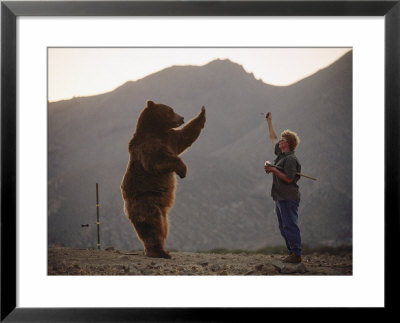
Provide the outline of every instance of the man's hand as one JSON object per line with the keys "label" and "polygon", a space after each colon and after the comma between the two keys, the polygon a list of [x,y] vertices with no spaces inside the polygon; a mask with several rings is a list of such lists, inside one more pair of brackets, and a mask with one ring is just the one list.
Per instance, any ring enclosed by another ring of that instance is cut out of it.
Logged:
{"label": "man's hand", "polygon": [[264,165],[264,169],[268,174],[271,173],[275,174],[277,177],[289,184],[293,182],[293,179],[288,178],[285,173],[282,172],[275,167],[273,167],[270,162],[271,161],[266,161]]}
{"label": "man's hand", "polygon": [[268,121],[272,121],[272,116],[271,112],[268,112],[266,115],[267,122]]}
{"label": "man's hand", "polygon": [[266,166],[264,166],[264,169],[267,174],[271,173],[272,172],[273,172],[274,167]]}
{"label": "man's hand", "polygon": [[267,174],[268,174],[272,172],[274,172],[275,168],[276,167],[272,167],[270,161],[266,161],[264,165],[264,169]]}

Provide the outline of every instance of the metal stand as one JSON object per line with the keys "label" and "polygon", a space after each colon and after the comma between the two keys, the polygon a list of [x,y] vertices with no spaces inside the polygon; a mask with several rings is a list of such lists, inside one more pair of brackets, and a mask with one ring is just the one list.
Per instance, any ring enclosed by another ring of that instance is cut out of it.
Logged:
{"label": "metal stand", "polygon": [[96,199],[97,217],[97,236],[98,238],[97,247],[99,250],[101,246],[100,241],[100,228],[99,211],[99,200],[98,187],[98,183],[96,183]]}

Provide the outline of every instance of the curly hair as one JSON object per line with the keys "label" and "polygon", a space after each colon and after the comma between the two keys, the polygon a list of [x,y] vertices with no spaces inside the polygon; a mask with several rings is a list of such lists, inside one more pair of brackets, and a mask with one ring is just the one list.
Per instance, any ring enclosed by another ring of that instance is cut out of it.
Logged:
{"label": "curly hair", "polygon": [[283,137],[287,142],[289,146],[290,151],[294,151],[296,149],[300,142],[300,140],[297,134],[297,133],[294,132],[288,129],[281,133],[281,137]]}

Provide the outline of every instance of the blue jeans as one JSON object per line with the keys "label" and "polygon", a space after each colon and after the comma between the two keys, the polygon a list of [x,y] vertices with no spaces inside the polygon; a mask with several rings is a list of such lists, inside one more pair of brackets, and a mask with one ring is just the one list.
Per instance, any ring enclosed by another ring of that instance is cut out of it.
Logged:
{"label": "blue jeans", "polygon": [[289,253],[294,253],[300,256],[301,254],[301,240],[300,231],[298,225],[298,210],[299,202],[292,200],[284,200],[280,201],[276,201],[275,208],[278,219],[280,232],[285,241]]}

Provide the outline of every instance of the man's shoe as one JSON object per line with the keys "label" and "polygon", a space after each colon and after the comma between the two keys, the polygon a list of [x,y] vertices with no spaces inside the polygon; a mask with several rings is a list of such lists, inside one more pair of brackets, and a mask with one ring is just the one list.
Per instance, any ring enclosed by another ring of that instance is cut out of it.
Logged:
{"label": "man's shoe", "polygon": [[288,263],[300,263],[301,261],[301,256],[297,255],[294,253],[291,254],[283,260],[283,262]]}
{"label": "man's shoe", "polygon": [[293,253],[291,252],[290,251],[289,255],[282,259],[283,263],[284,262],[291,257]]}

